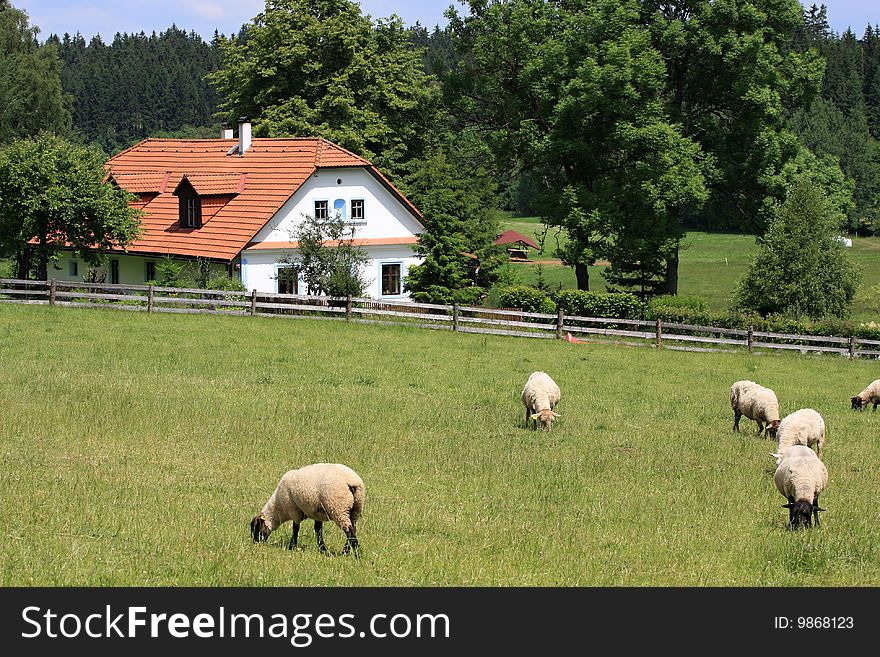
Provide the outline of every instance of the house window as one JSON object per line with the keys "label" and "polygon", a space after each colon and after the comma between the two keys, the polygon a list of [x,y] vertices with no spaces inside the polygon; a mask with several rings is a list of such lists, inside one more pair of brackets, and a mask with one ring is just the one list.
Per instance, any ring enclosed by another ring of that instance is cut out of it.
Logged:
{"label": "house window", "polygon": [[280,267],[277,272],[278,294],[298,294],[298,277],[295,268],[291,267]]}
{"label": "house window", "polygon": [[202,226],[202,216],[201,199],[197,196],[180,196],[179,212],[180,228],[198,228]]}
{"label": "house window", "polygon": [[351,201],[351,220],[354,222],[364,222],[364,199],[355,199]]}
{"label": "house window", "polygon": [[156,280],[156,275],[155,262],[147,261],[145,264],[145,282]]}
{"label": "house window", "polygon": [[314,206],[314,215],[316,220],[328,220],[328,201],[324,200],[322,201],[315,201]]}
{"label": "house window", "polygon": [[381,265],[382,295],[384,296],[401,295],[401,265],[398,263],[390,263]]}
{"label": "house window", "polygon": [[69,264],[69,276],[78,276],[78,261],[72,259]]}
{"label": "house window", "polygon": [[117,284],[120,282],[119,269],[119,259],[113,259],[110,261],[111,269],[111,284]]}

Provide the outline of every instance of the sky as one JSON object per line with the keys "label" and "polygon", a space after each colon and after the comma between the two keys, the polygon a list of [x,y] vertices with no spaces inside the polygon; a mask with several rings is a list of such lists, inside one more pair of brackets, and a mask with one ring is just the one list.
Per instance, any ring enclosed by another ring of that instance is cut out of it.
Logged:
{"label": "sky", "polygon": [[[99,33],[105,41],[111,41],[115,32],[160,32],[174,24],[179,28],[199,33],[205,40],[211,40],[215,30],[228,36],[238,32],[239,28],[263,10],[265,4],[264,0],[12,0],[12,6],[27,11],[32,26],[39,26],[41,41],[52,34],[81,33],[87,40]],[[409,26],[418,21],[429,28],[445,25],[444,10],[451,5],[461,8],[460,0],[361,0],[362,12],[376,18],[383,18],[395,13]],[[866,26],[880,24],[880,2],[876,0],[818,0],[815,4],[826,4],[829,23],[833,30],[842,34],[849,26],[857,36],[861,37]],[[807,6],[813,4],[812,0],[800,0]]]}

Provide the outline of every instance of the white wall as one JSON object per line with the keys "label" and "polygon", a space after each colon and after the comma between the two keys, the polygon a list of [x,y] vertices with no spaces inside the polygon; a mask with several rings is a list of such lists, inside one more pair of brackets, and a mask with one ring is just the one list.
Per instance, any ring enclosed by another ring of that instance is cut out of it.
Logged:
{"label": "white wall", "polygon": [[[274,293],[278,292],[277,272],[280,265],[280,261],[286,257],[296,257],[296,252],[291,250],[252,250],[242,252],[242,279],[246,289]],[[381,268],[383,263],[397,263],[401,265],[401,288],[410,266],[420,263],[421,259],[415,255],[409,245],[365,247],[370,260],[364,271],[365,277],[370,281],[366,293],[368,297],[377,299],[381,298],[408,299],[409,295],[403,292],[398,296],[386,296],[381,294]],[[300,294],[306,294],[305,286],[300,280]]]}
{"label": "white wall", "polygon": [[417,219],[386,189],[370,174],[361,168],[347,169],[337,169],[319,170],[305,183],[297,191],[255,237],[254,242],[279,242],[292,240],[291,232],[302,220],[302,214],[313,215],[315,200],[326,200],[331,214],[336,200],[345,201],[346,217],[350,219],[351,199],[363,199],[365,204],[364,222],[357,224],[356,237],[364,239],[398,237],[413,237],[423,230]]}
{"label": "white wall", "polygon": [[[296,192],[262,230],[257,233],[253,242],[288,242],[296,240],[292,232],[303,220],[303,215],[313,215],[315,200],[327,200],[330,216],[334,215],[334,203],[339,200],[343,202],[347,219],[351,220],[351,200],[358,199],[364,200],[364,221],[356,224],[355,239],[414,238],[424,229],[400,201],[369,173],[359,167],[319,170]],[[275,249],[250,249],[242,252],[242,280],[247,288],[265,292],[278,292],[277,272],[281,259],[295,257],[295,250]],[[383,263],[400,263],[402,280],[406,277],[410,266],[421,262],[421,258],[412,251],[412,245],[363,246],[370,259],[364,273],[369,282],[367,296],[374,298],[410,298],[407,293],[392,297],[381,295],[381,268]],[[305,293],[305,286],[300,283],[300,293]]]}

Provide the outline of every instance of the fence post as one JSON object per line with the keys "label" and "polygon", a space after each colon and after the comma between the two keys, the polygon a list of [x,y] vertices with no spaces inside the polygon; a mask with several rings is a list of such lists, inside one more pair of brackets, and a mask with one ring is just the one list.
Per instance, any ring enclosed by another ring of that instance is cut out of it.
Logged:
{"label": "fence post", "polygon": [[347,322],[351,320],[352,310],[352,298],[351,294],[348,294],[346,299],[345,318]]}
{"label": "fence post", "polygon": [[563,309],[558,307],[557,311],[556,334],[557,339],[563,339]]}
{"label": "fence post", "polygon": [[459,307],[457,303],[453,303],[453,314],[452,331],[459,331]]}
{"label": "fence post", "polygon": [[49,293],[49,306],[56,306],[56,281],[54,278],[50,280]]}
{"label": "fence post", "polygon": [[657,349],[662,348],[662,323],[660,319],[656,319],[656,345]]}
{"label": "fence post", "polygon": [[253,317],[256,313],[256,305],[257,291],[255,287],[251,292],[250,315]]}
{"label": "fence post", "polygon": [[147,312],[150,313],[154,312],[154,287],[151,283],[148,288],[148,301]]}
{"label": "fence post", "polygon": [[848,356],[851,361],[855,358],[856,342],[856,336],[852,335],[849,342],[849,352]]}
{"label": "fence post", "polygon": [[747,349],[750,354],[752,352],[753,342],[753,326],[751,323],[748,328],[747,339]]}

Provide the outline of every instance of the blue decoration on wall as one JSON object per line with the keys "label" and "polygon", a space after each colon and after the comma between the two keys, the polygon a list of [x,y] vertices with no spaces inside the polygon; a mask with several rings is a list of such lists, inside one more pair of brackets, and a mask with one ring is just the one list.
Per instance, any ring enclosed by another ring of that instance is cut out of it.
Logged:
{"label": "blue decoration on wall", "polygon": [[334,216],[338,216],[344,221],[347,219],[346,214],[346,204],[345,200],[341,199],[336,199],[333,204]]}

